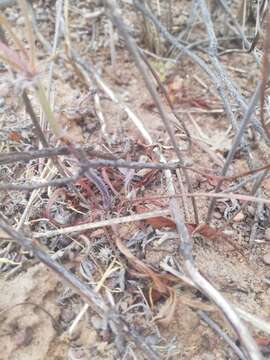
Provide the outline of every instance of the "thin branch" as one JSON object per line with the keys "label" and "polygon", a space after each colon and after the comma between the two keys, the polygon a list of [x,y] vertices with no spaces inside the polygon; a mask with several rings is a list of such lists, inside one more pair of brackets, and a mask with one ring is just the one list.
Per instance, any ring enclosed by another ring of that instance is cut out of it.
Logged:
{"label": "thin branch", "polygon": [[[37,150],[31,150],[24,152],[20,152],[0,153],[0,165],[4,165],[16,162],[23,161],[30,161],[34,159],[45,158],[50,158],[55,156],[70,155],[71,153],[70,149],[66,146],[59,147],[53,148],[48,148]],[[107,157],[112,158],[112,156],[93,150],[93,146],[89,146],[85,147],[82,147],[89,155],[96,156],[103,158]],[[81,147],[76,148],[81,149]]]}
{"label": "thin branch", "polygon": [[[269,322],[259,318],[251,313],[247,312],[241,308],[236,304],[232,303],[231,305],[232,305],[237,313],[241,318],[243,320],[249,323],[257,329],[264,332],[268,334],[270,334],[270,327]],[[186,284],[197,289],[198,290],[200,290],[196,284],[190,279],[172,267],[165,261],[164,260],[161,264],[161,268],[170,273]]]}
{"label": "thin branch", "polygon": [[0,191],[31,191],[37,189],[46,188],[50,186],[54,186],[58,187],[59,186],[63,186],[71,183],[79,179],[83,174],[83,172],[76,175],[68,177],[64,177],[62,178],[49,181],[19,184],[4,183],[0,184]]}
{"label": "thin branch", "polygon": [[248,359],[253,360],[262,360],[262,357],[255,341],[252,337],[248,329],[240,319],[237,314],[232,305],[222,296],[220,292],[213,287],[197,270],[189,259],[187,259],[184,264],[186,269],[197,287],[213,301],[222,311],[224,315],[230,323],[234,329],[247,353]]}

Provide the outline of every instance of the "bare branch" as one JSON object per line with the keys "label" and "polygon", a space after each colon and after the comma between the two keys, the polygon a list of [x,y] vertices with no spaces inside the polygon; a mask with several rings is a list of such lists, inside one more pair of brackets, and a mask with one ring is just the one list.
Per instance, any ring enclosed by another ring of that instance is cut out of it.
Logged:
{"label": "bare branch", "polygon": [[[48,148],[37,150],[31,150],[23,152],[19,152],[1,153],[0,156],[0,165],[3,165],[21,161],[30,161],[34,159],[45,158],[50,158],[56,156],[66,155],[70,155],[71,153],[70,149],[66,145],[61,147],[52,148]],[[93,146],[88,146],[82,148],[88,154],[93,156],[97,156],[102,158],[106,158],[107,154],[105,154],[93,150]],[[78,149],[81,149],[79,146]]]}

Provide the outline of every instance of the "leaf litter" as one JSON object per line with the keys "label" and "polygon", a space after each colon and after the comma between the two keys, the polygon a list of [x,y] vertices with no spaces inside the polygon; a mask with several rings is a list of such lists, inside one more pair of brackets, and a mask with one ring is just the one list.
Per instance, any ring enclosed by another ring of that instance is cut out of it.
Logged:
{"label": "leaf litter", "polygon": [[[82,175],[74,184],[78,192],[70,187],[42,189],[37,193],[21,229],[31,235],[56,231],[52,237],[36,238],[40,245],[74,274],[108,298],[108,302],[121,309],[126,309],[126,321],[134,325],[164,358],[178,358],[208,359],[212,352],[216,358],[233,358],[231,350],[200,321],[196,312],[199,308],[212,313],[216,321],[226,330],[226,325],[207,299],[174,276],[162,270],[157,254],[164,260],[164,252],[175,258],[177,265],[181,263],[175,221],[170,215],[163,175],[158,169],[125,170],[99,166],[92,177]],[[132,345],[124,351],[120,341],[113,341],[113,330],[101,320],[97,320],[92,310],[87,309],[78,323],[74,321],[83,310],[83,303],[79,296],[69,290],[41,265],[35,265],[32,256],[3,234],[0,252],[1,286],[1,301],[0,316],[4,319],[1,326],[3,347],[6,358],[35,359],[57,358],[82,359],[99,359],[126,358],[144,356]],[[99,104],[91,95],[79,71],[71,82],[63,81],[63,58],[59,59],[55,77],[55,110],[68,137],[78,144],[91,142],[97,150],[126,160],[150,162],[157,161],[154,147],[160,147],[169,160],[175,157],[170,141],[160,125],[160,120],[125,49],[119,46],[115,51],[120,77],[109,76],[113,66],[107,63],[112,54],[108,51],[103,15],[97,15],[98,22],[92,26],[92,47],[98,50],[93,57],[96,65],[105,80],[145,122],[146,127],[156,141],[153,145],[146,144],[140,133],[131,126],[122,110],[111,101],[106,93],[93,84],[91,90],[99,94]],[[220,289],[230,300],[262,318],[268,318],[268,286],[263,281],[269,271],[261,259],[269,244],[262,238],[268,223],[257,229],[255,245],[251,252],[248,244],[251,215],[244,210],[228,229],[226,223],[235,209],[226,210],[218,203],[217,208],[223,217],[210,224],[185,221],[193,241],[195,260],[202,273]],[[201,216],[204,220],[209,202],[207,195],[217,184],[218,179],[210,176],[219,172],[222,162],[213,160],[218,156],[225,157],[231,143],[224,115],[210,113],[221,106],[219,98],[215,97],[206,77],[200,73],[200,83],[209,85],[209,89],[201,86],[190,76],[190,72],[198,73],[198,68],[185,57],[175,74],[169,74],[165,82],[170,101],[181,117],[191,112],[199,125],[187,124],[192,139],[203,142],[204,147],[192,148],[192,152],[188,152],[187,139],[180,126],[173,128],[179,143],[194,168],[214,169],[205,182],[199,174],[190,172],[194,194],[206,196],[197,202]],[[76,14],[84,12],[89,4],[92,10],[100,8],[95,2],[80,1],[80,6],[70,5],[71,28],[78,27],[79,31],[72,33],[82,50],[89,30],[83,16],[81,25]],[[11,223],[16,227],[27,204],[20,205],[12,195],[1,192],[1,210],[5,216],[12,216]],[[1,42],[0,47],[10,66],[27,76],[34,76],[26,58]],[[25,180],[32,173],[39,178],[47,163],[37,159],[28,164],[20,163],[18,171],[10,167],[11,180]],[[36,148],[38,141],[30,144],[20,131],[12,130],[4,141],[2,151],[7,152]],[[42,17],[50,20],[54,16],[48,6],[38,3],[35,7],[42,31],[49,39],[53,31],[44,27]],[[78,153],[60,157],[67,174],[72,174],[83,157]],[[240,152],[230,169],[231,183],[235,174],[250,172],[241,161],[245,155]],[[58,229],[96,223],[106,221],[106,227],[83,229],[77,233],[57,232]],[[228,194],[228,199],[245,203],[253,200],[246,185],[244,194]],[[6,13],[21,29],[17,8],[7,8]],[[37,307],[45,308],[60,326],[60,330],[47,325],[52,319]],[[75,115],[63,115],[63,108],[70,104],[71,99],[74,103]],[[257,344],[266,348],[265,353],[269,344],[259,333],[255,333]],[[5,126],[9,125],[8,115],[14,112],[12,103],[6,106]],[[244,54],[242,67],[249,66],[256,72],[255,65]],[[181,200],[183,193],[174,174],[173,179]],[[38,311],[27,313],[29,298]],[[238,65],[238,57],[234,55],[228,60],[231,66]],[[124,224],[110,221],[129,216],[129,220]],[[262,168],[260,154],[255,151],[253,155]],[[71,336],[65,336],[72,325],[75,329]],[[226,149],[217,139],[225,137]],[[165,210],[163,215],[155,216],[155,210]],[[66,76],[71,70],[71,65],[66,62]],[[186,193],[186,200],[191,207],[190,194]],[[19,117],[24,118],[23,110],[19,108]],[[22,314],[19,303],[25,308],[26,314]],[[39,48],[39,57],[44,58],[43,51]],[[46,339],[40,348],[39,339]],[[97,45],[95,36],[103,43]],[[150,213],[149,217],[144,218],[143,213]],[[227,181],[221,190],[226,190]],[[83,106],[90,111],[84,113]],[[180,265],[175,268],[183,272]],[[43,5],[47,11],[42,14]],[[6,176],[0,176],[5,183]],[[26,193],[26,203],[30,199]],[[265,209],[269,206],[266,199]]]}

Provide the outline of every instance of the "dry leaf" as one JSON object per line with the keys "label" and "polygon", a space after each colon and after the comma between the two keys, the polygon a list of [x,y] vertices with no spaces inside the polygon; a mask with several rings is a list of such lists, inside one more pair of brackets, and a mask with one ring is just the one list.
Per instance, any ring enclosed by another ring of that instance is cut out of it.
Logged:
{"label": "dry leaf", "polygon": [[22,138],[22,137],[20,133],[16,131],[11,131],[8,136],[9,140],[13,141],[18,142],[23,139]]}
{"label": "dry leaf", "polygon": [[122,242],[118,233],[115,226],[111,226],[113,230],[116,235],[116,244],[120,252],[125,255],[129,262],[139,271],[147,275],[151,278],[154,283],[156,288],[160,293],[167,294],[169,289],[162,281],[159,277],[159,275],[157,274],[150,268],[135,256],[130,251]]}

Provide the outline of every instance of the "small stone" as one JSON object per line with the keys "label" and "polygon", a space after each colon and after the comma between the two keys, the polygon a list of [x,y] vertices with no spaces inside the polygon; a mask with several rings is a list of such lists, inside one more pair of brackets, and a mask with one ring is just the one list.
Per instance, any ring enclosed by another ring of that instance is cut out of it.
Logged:
{"label": "small stone", "polygon": [[243,218],[245,217],[242,211],[240,212],[235,216],[233,220],[236,222],[239,222],[245,219]]}
{"label": "small stone", "polygon": [[265,240],[270,241],[270,228],[267,228],[265,231]]}
{"label": "small stone", "polygon": [[270,252],[268,253],[266,253],[263,257],[263,261],[266,265],[270,265]]}
{"label": "small stone", "polygon": [[24,17],[20,16],[22,17],[19,17],[16,21],[16,25],[19,26],[24,25]]}
{"label": "small stone", "polygon": [[2,97],[0,97],[0,108],[4,106],[5,104],[5,99]]}

